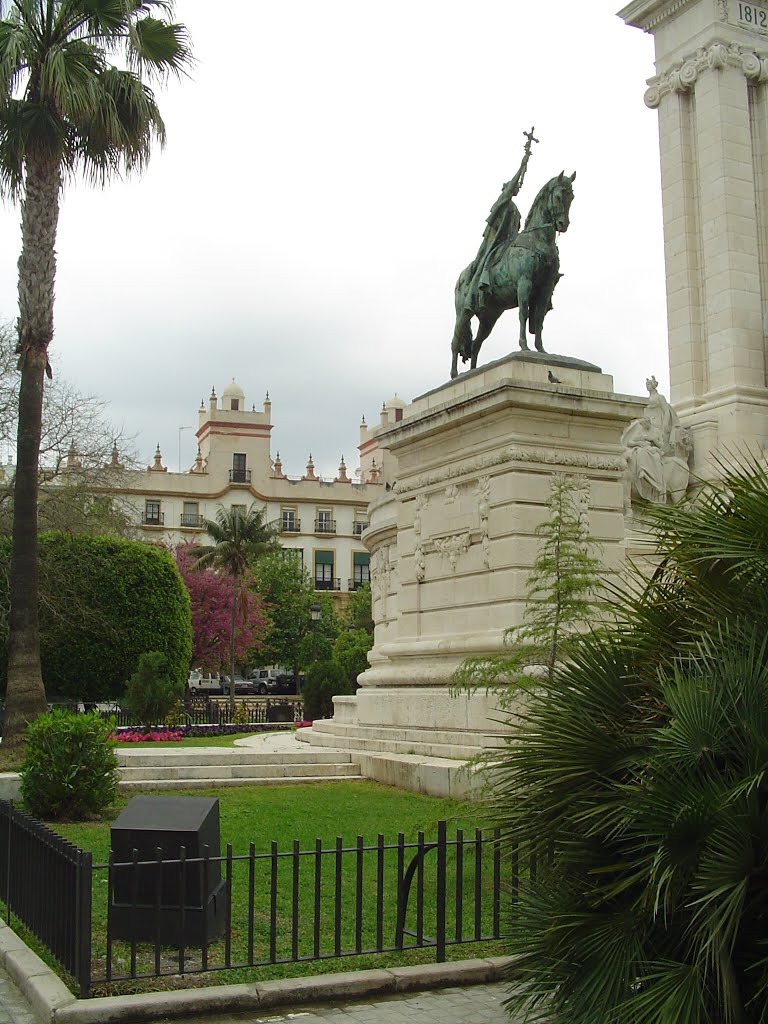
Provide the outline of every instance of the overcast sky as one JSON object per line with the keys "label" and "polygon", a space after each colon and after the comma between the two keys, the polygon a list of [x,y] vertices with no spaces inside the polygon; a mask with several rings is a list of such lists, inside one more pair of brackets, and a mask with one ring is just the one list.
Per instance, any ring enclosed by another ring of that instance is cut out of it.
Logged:
{"label": "overcast sky", "polygon": [[[569,233],[560,236],[562,279],[543,333],[546,350],[589,359],[614,376],[616,391],[645,395],[644,379],[653,372],[669,393],[656,114],[643,106],[644,80],[653,74],[653,40],[614,16],[622,0],[394,0],[375,4],[367,0],[228,0],[224,10],[206,0],[177,0],[176,18],[188,25],[198,63],[190,79],[157,90],[169,137],[144,176],[97,191],[84,185],[67,187],[59,225],[54,368],[82,390],[108,400],[113,420],[138,437],[139,450],[148,463],[158,440],[169,469],[177,469],[179,436],[184,468],[194,460],[194,435],[199,403],[234,377],[257,408],[268,389],[273,402],[273,456],[279,448],[286,473],[301,474],[310,449],[321,472],[333,474],[342,454],[354,470],[360,415],[375,423],[383,400],[396,393],[407,400],[449,379],[454,280],[476,253],[489,209],[522,159],[523,130],[535,125],[538,138],[519,203],[524,217],[540,186],[560,171],[577,172]],[[0,209],[0,319],[16,316],[16,265],[20,244],[17,209]],[[507,312],[483,347],[481,363],[516,349],[517,315]]]}

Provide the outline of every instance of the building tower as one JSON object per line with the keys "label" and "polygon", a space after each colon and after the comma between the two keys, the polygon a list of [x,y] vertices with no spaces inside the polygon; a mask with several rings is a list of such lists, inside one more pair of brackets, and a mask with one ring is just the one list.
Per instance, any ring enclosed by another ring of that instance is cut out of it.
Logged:
{"label": "building tower", "polygon": [[683,424],[693,429],[695,472],[705,475],[712,473],[712,455],[742,449],[761,449],[768,441],[768,5],[740,0],[635,0],[618,14],[628,24],[653,34],[655,43],[656,75],[648,81],[645,104],[658,110],[666,271],[671,398]]}

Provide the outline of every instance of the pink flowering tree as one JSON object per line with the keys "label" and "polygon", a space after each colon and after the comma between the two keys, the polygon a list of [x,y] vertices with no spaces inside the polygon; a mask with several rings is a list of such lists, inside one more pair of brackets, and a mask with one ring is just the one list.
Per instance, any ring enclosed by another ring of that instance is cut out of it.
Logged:
{"label": "pink flowering tree", "polygon": [[[176,547],[175,556],[179,570],[190,595],[193,636],[192,664],[206,671],[216,672],[229,661],[234,578],[212,568],[195,568],[196,558],[189,544]],[[249,653],[260,647],[269,622],[260,596],[252,592],[247,586],[240,586],[235,611],[234,652],[236,661],[243,663],[248,657]]]}

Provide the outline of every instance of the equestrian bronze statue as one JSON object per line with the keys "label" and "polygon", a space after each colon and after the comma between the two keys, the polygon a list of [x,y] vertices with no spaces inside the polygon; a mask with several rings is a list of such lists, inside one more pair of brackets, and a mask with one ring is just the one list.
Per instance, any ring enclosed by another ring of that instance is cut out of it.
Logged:
{"label": "equestrian bronze statue", "polygon": [[[451,378],[456,376],[458,355],[475,369],[480,348],[505,310],[518,308],[520,325],[520,349],[528,350],[527,331],[533,334],[536,349],[543,353],[542,332],[544,318],[552,306],[552,296],[560,274],[556,235],[568,229],[575,171],[569,178],[563,171],[543,187],[534,201],[524,227],[520,231],[521,217],[513,198],[522,186],[531,152],[531,144],[536,140],[532,131],[524,133],[526,140],[524,156],[517,174],[505,184],[489,215],[481,246],[474,261],[462,271],[455,289],[456,323],[452,344]],[[473,338],[471,322],[473,315],[478,321],[478,330]]]}

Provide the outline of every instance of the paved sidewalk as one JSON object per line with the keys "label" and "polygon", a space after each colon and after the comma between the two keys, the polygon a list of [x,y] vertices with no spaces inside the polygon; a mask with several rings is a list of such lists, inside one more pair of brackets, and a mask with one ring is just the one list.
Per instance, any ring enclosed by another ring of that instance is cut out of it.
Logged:
{"label": "paved sidewalk", "polygon": [[[413,993],[400,996],[380,996],[370,1000],[345,1003],[298,1007],[294,1010],[268,1010],[254,1014],[249,1013],[205,1018],[205,1024],[414,1024],[414,1020],[421,1024],[511,1024],[502,1007],[505,985],[496,983]],[[187,1018],[182,1020],[176,1020],[175,1024],[201,1024],[201,1019]],[[169,1018],[157,1018],[151,1024],[166,1024]]]}
{"label": "paved sidewalk", "polygon": [[28,1002],[11,980],[4,969],[0,967],[0,1024],[37,1024],[37,1018],[32,1011]]}
{"label": "paved sidewalk", "polygon": [[271,753],[283,753],[306,752],[315,749],[333,752],[344,751],[344,747],[324,747],[314,748],[309,744],[298,739],[295,730],[281,730],[272,732],[245,734],[237,738],[234,742],[235,747],[245,747]]}

